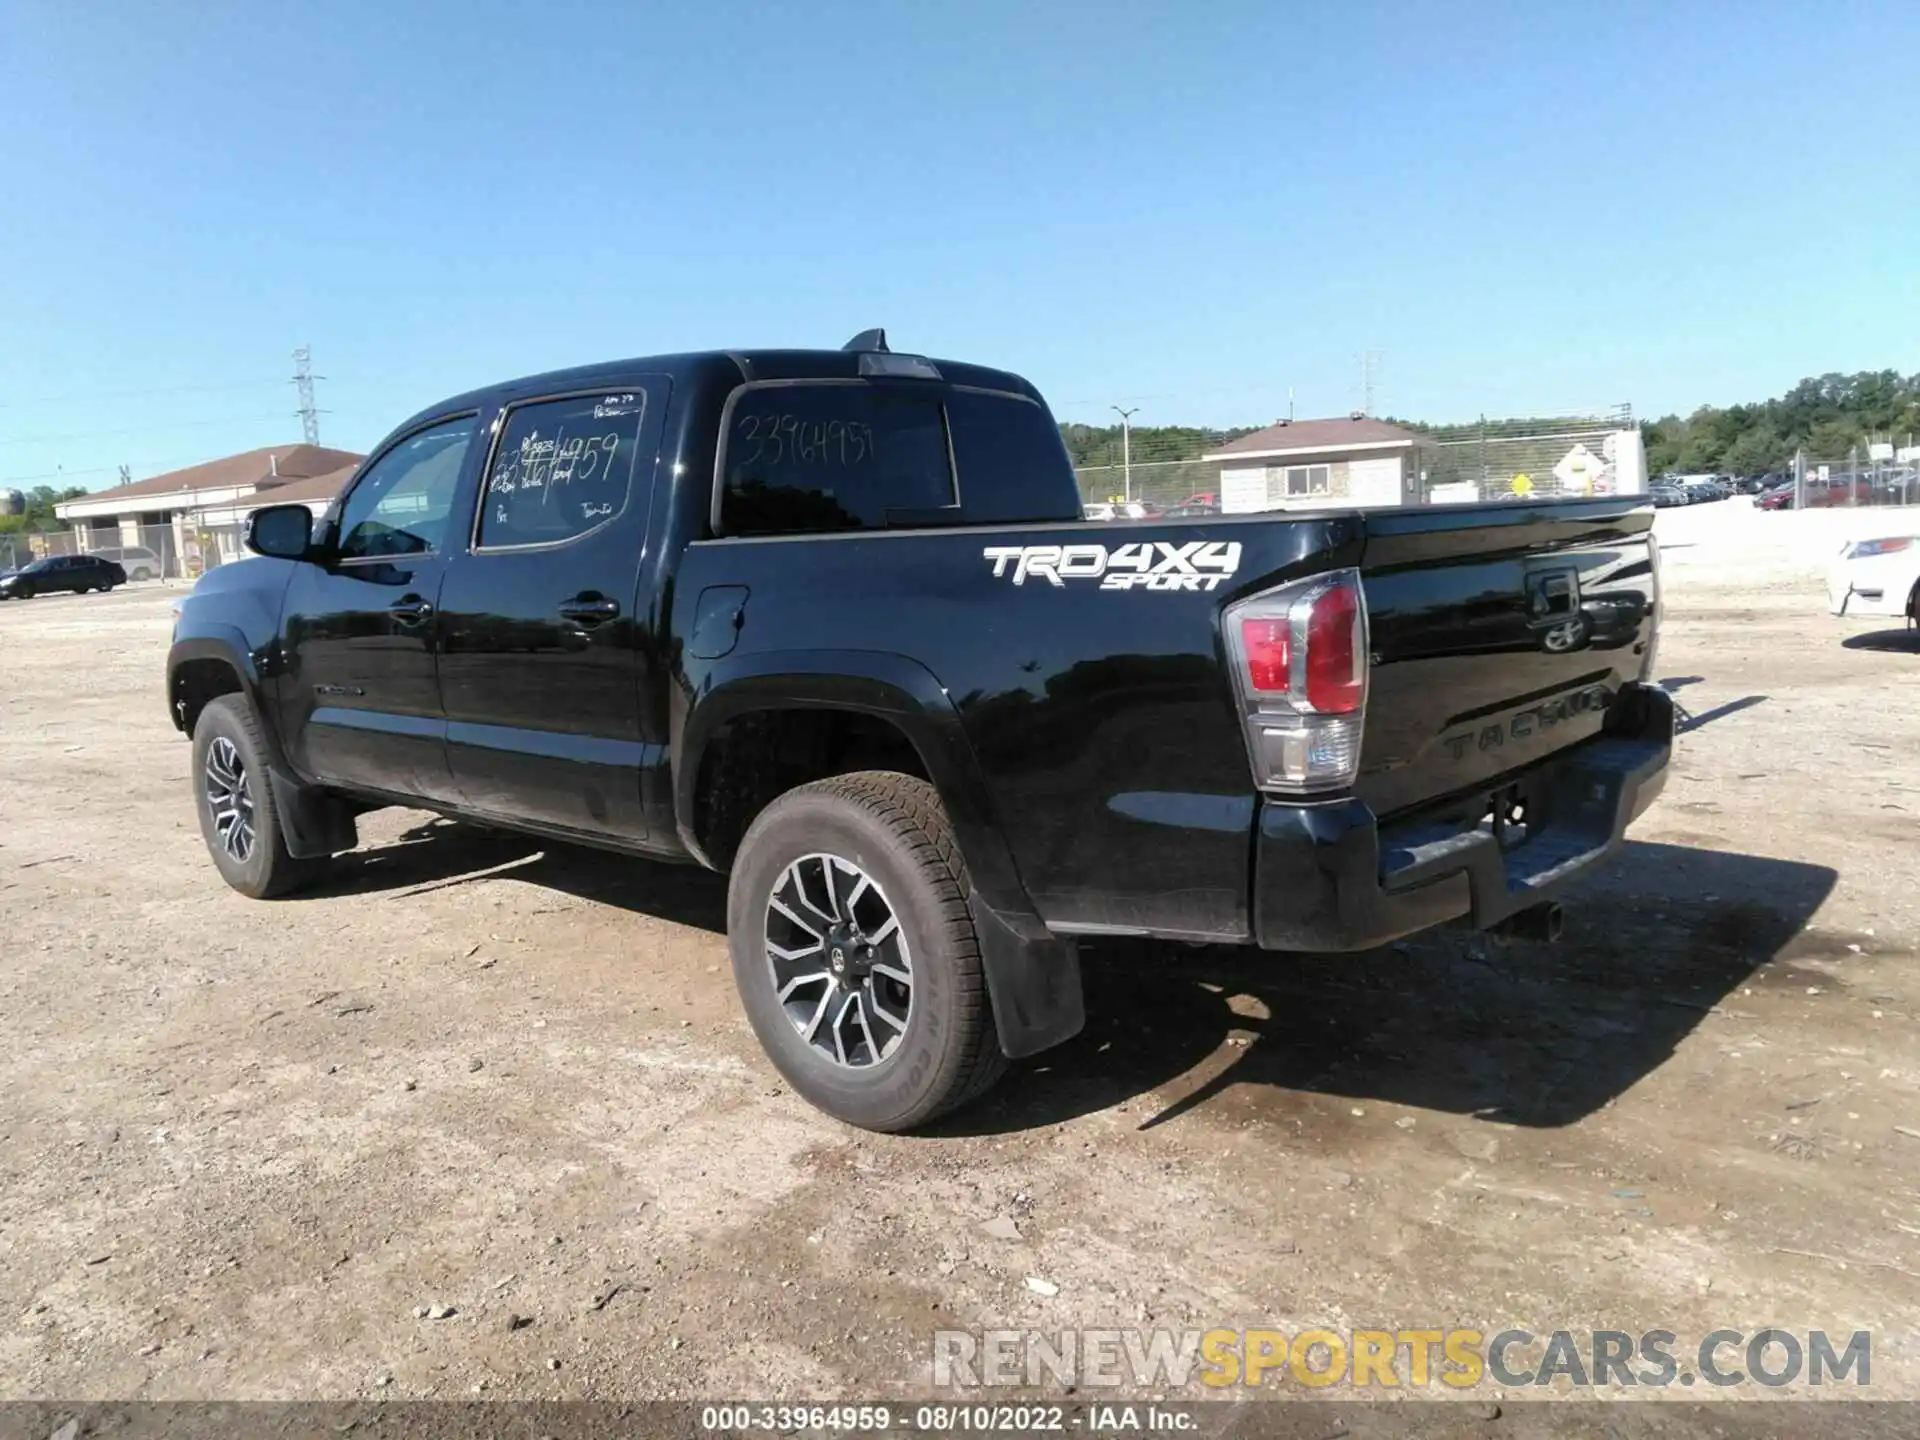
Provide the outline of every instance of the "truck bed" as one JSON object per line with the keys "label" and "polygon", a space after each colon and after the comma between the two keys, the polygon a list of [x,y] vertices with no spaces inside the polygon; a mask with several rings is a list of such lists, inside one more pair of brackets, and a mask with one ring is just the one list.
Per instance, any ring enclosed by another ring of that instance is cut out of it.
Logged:
{"label": "truck bed", "polygon": [[1371,627],[1370,682],[1359,776],[1348,798],[1383,822],[1449,805],[1470,809],[1509,778],[1601,735],[1624,690],[1649,665],[1657,606],[1650,508],[1628,498],[1150,521],[891,530],[854,535],[705,540],[688,547],[679,579],[675,633],[693,633],[701,593],[728,585],[746,591],[734,647],[723,657],[685,661],[690,695],[757,666],[859,651],[903,657],[950,701],[1021,879],[1046,923],[1062,932],[1142,932],[1231,941],[1255,937],[1254,892],[1247,879],[1265,797],[1253,786],[1219,618],[1230,602],[1301,577],[1352,566],[1361,570]]}

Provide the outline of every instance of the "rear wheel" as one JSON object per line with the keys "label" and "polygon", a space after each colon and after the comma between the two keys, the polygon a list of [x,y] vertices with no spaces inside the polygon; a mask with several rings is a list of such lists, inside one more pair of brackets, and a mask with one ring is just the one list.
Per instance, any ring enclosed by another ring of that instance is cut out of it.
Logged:
{"label": "rear wheel", "polygon": [[232,888],[254,899],[284,894],[312,880],[324,867],[325,861],[297,859],[287,852],[268,775],[267,750],[251,703],[240,695],[223,695],[207,703],[194,727],[193,786],[203,839],[218,871]]}
{"label": "rear wheel", "polygon": [[899,1131],[923,1124],[985,1092],[1007,1067],[997,1041],[970,910],[968,874],[938,796],[925,781],[890,772],[860,772],[810,784],[783,795],[756,818],[736,856],[729,888],[729,943],[736,983],[749,1019],[773,1063],[804,1098],[836,1118],[872,1130]]}

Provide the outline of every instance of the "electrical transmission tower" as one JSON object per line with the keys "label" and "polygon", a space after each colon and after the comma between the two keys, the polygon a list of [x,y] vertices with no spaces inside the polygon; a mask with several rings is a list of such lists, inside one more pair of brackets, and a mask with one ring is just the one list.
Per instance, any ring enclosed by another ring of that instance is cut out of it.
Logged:
{"label": "electrical transmission tower", "polygon": [[1377,376],[1383,358],[1380,350],[1366,350],[1359,356],[1361,375],[1362,413],[1371,417],[1375,412]]}
{"label": "electrical transmission tower", "polygon": [[311,371],[311,345],[303,345],[293,352],[296,369],[293,379],[299,400],[298,414],[302,422],[304,443],[316,446],[320,443],[319,430],[319,412],[315,399],[314,382],[316,378]]}

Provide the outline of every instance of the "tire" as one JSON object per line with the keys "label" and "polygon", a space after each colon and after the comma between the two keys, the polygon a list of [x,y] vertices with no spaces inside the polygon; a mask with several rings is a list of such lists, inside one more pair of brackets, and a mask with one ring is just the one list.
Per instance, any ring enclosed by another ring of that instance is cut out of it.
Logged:
{"label": "tire", "polygon": [[[325,867],[326,861],[295,859],[286,848],[268,775],[268,753],[254,709],[243,696],[229,694],[210,701],[201,712],[194,729],[192,787],[203,840],[221,877],[239,893],[258,899],[285,894],[313,880]],[[224,796],[215,788],[223,777],[243,799],[237,808],[217,804]],[[251,837],[244,843],[231,835],[235,822],[246,824]],[[215,813],[238,813],[224,830]]]}
{"label": "tire", "polygon": [[[922,1125],[984,1093],[1007,1069],[995,1029],[970,910],[968,873],[938,795],[924,780],[874,770],[843,775],[797,788],[776,799],[752,822],[735,859],[728,887],[728,936],[735,981],[749,1020],[771,1061],[801,1096],[828,1114],[860,1128],[893,1133]],[[821,979],[797,983],[812,962],[821,965]],[[827,865],[835,866],[836,885],[825,895]]]}

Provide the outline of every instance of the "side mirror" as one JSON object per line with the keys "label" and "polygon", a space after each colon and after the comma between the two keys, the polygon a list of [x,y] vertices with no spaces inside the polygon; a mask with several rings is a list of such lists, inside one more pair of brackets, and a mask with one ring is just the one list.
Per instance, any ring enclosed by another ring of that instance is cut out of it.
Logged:
{"label": "side mirror", "polygon": [[313,517],[305,505],[283,504],[259,508],[248,515],[244,536],[246,547],[263,556],[296,560],[308,559],[312,546]]}

